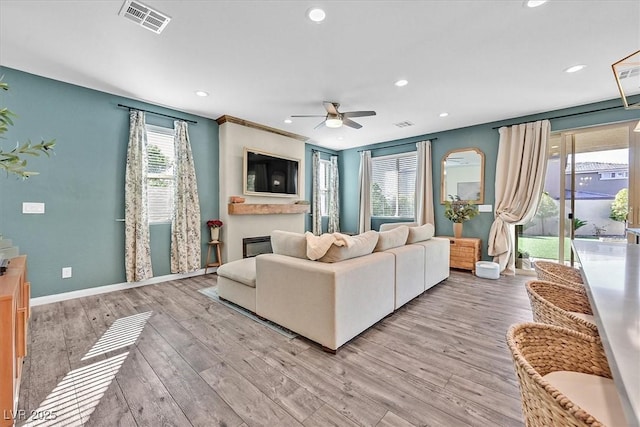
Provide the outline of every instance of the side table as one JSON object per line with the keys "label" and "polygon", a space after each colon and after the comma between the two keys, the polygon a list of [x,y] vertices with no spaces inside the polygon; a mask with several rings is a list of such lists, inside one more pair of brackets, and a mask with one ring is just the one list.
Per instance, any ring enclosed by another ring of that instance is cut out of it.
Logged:
{"label": "side table", "polygon": [[460,269],[471,270],[473,274],[475,274],[476,262],[480,261],[482,256],[482,240],[477,238],[458,238],[447,236],[441,236],[450,240],[450,267]]}
{"label": "side table", "polygon": [[[206,275],[208,268],[222,266],[221,251],[220,247],[222,242],[218,240],[214,240],[209,242],[208,243],[208,247],[206,263],[205,270]],[[211,262],[211,255],[213,247],[215,247],[216,258],[216,262]]]}

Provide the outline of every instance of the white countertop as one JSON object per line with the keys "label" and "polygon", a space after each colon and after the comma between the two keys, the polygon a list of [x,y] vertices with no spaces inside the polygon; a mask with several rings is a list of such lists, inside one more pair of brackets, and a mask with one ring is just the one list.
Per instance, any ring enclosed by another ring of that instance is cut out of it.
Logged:
{"label": "white countertop", "polygon": [[631,426],[640,426],[640,245],[634,244],[604,242],[587,240],[574,240],[572,245],[580,263],[590,301],[616,386],[619,392],[628,421]]}

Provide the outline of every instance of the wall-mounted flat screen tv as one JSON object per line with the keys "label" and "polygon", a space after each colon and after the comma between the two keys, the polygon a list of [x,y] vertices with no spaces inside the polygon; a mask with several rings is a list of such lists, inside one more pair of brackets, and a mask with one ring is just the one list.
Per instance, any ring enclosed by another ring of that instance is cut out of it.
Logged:
{"label": "wall-mounted flat screen tv", "polygon": [[274,154],[268,153],[245,147],[244,151],[243,162],[244,179],[243,180],[243,193],[246,195],[261,195],[290,197],[299,195],[298,187],[300,168],[300,160]]}

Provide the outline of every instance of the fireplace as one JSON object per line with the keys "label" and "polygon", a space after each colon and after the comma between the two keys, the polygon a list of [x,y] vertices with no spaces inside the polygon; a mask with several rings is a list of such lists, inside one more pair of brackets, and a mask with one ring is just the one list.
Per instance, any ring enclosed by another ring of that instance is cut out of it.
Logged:
{"label": "fireplace", "polygon": [[272,249],[271,245],[270,236],[255,236],[257,237],[244,238],[242,239],[243,257],[244,258],[254,257],[261,254],[268,253],[272,253]]}

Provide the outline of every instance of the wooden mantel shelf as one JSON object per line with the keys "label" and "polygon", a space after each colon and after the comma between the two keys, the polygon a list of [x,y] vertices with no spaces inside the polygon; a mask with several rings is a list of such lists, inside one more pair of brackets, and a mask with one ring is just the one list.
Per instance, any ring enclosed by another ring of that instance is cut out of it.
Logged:
{"label": "wooden mantel shelf", "polygon": [[274,214],[300,214],[310,212],[310,205],[298,204],[260,204],[230,203],[228,206],[228,215],[251,215]]}

